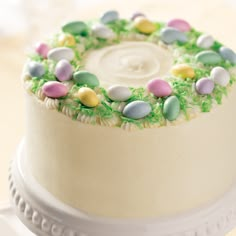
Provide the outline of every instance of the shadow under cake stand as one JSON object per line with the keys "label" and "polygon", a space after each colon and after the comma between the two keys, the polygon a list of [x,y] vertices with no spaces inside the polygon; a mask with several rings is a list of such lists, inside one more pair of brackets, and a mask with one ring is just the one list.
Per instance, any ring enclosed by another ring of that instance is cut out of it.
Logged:
{"label": "shadow under cake stand", "polygon": [[231,190],[215,202],[203,208],[199,208],[188,212],[171,217],[146,220],[123,220],[95,217],[73,208],[61,202],[39,185],[30,173],[27,167],[26,159],[23,151],[24,141],[19,146],[17,153],[11,164],[9,177],[11,200],[13,206],[16,214],[19,218],[31,231],[40,236],[223,236],[236,226],[236,186],[233,186]]}

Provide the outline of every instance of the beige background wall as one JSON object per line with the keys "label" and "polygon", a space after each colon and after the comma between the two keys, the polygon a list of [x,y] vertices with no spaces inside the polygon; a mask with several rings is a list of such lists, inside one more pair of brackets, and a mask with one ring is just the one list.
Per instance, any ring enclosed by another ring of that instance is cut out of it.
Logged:
{"label": "beige background wall", "polygon": [[[8,167],[10,158],[14,155],[17,145],[24,134],[24,114],[23,91],[20,81],[20,74],[28,45],[39,40],[53,28],[70,19],[86,19],[99,16],[101,12],[111,8],[119,10],[122,16],[126,17],[136,10],[140,10],[144,12],[149,16],[158,20],[167,20],[174,17],[180,17],[189,21],[192,25],[200,30],[211,33],[217,39],[223,42],[230,47],[236,50],[236,0],[200,0],[196,1],[184,0],[173,1],[167,0],[131,0],[121,1],[91,0],[69,1],[58,0],[50,1],[43,0],[37,1],[37,5],[33,6],[31,0],[14,0],[0,3],[0,202],[4,202],[8,200],[7,176]],[[230,236],[236,236],[236,231],[230,234]]]}

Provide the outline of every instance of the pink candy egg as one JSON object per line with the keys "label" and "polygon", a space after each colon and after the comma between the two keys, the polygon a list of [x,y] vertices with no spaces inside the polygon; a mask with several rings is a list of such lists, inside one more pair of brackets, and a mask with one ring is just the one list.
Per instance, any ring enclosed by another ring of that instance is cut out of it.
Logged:
{"label": "pink candy egg", "polygon": [[148,82],[147,87],[148,91],[152,93],[157,97],[163,97],[171,95],[172,91],[172,89],[168,82],[164,81],[166,80],[158,79],[153,79]]}
{"label": "pink candy egg", "polygon": [[50,50],[49,46],[47,44],[43,43],[37,43],[35,47],[35,51],[44,58],[47,58],[48,51]]}
{"label": "pink candy egg", "polygon": [[179,31],[186,32],[191,30],[191,28],[190,24],[186,21],[182,19],[174,19],[170,20],[167,24],[168,26],[179,30]]}
{"label": "pink candy egg", "polygon": [[55,98],[59,98],[67,95],[68,91],[68,88],[63,84],[59,82],[55,81],[49,81],[45,83],[42,88],[43,93],[48,97]]}

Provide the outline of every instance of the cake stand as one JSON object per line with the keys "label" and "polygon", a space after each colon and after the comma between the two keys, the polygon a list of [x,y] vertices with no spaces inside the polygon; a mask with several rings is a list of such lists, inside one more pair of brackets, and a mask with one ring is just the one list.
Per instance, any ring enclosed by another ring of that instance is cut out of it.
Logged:
{"label": "cake stand", "polygon": [[33,232],[37,235],[44,236],[223,236],[236,226],[236,186],[232,186],[230,191],[216,201],[202,208],[195,209],[186,213],[177,215],[172,217],[141,220],[122,220],[92,216],[81,211],[73,208],[61,202],[40,186],[30,173],[27,167],[26,159],[23,151],[24,143],[22,142],[19,147],[16,155],[11,164],[9,177],[11,201],[16,214],[21,221]]}

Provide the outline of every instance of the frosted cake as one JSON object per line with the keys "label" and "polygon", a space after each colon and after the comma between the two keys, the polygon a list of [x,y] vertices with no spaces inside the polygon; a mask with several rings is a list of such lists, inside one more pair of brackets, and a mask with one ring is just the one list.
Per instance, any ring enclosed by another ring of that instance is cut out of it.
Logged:
{"label": "frosted cake", "polygon": [[85,22],[75,21],[64,24],[59,31],[50,38],[37,44],[30,54],[23,73],[23,82],[27,92],[26,97],[27,120],[24,150],[31,173],[39,184],[60,201],[74,208],[92,215],[113,218],[149,218],[175,215],[213,202],[230,189],[236,178],[236,152],[234,139],[236,114],[235,103],[236,99],[235,74],[236,53],[218,41],[211,35],[200,32],[183,19],[172,19],[168,22],[154,21],[141,13],[134,13],[130,19],[122,19],[117,11],[108,11],[98,19]]}

